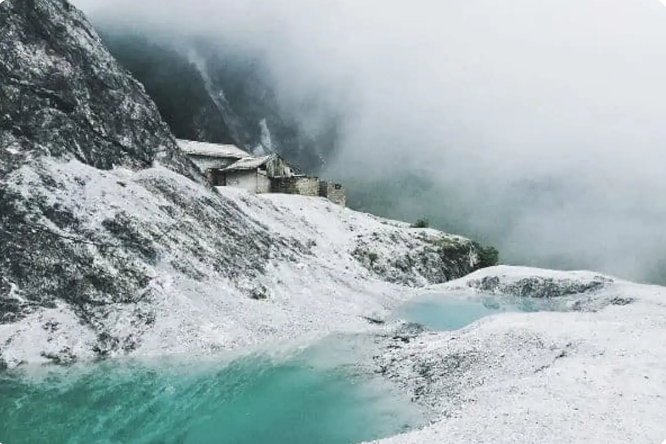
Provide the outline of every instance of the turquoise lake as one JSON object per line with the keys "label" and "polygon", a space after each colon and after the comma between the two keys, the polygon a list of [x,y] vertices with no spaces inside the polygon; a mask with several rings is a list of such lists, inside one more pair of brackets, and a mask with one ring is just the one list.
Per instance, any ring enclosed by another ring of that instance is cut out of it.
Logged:
{"label": "turquoise lake", "polygon": [[567,311],[566,303],[569,299],[561,298],[551,299],[524,298],[490,295],[478,295],[470,296],[463,293],[457,294],[429,294],[416,297],[397,309],[394,313],[394,317],[419,324],[431,330],[444,331],[461,329],[486,316],[509,312]]}
{"label": "turquoise lake", "polygon": [[0,374],[0,443],[5,444],[93,444],[223,444],[349,444],[394,435],[414,425],[417,417],[404,406],[409,403],[396,400],[374,386],[366,378],[338,368],[321,369],[310,366],[306,359],[292,359],[277,365],[266,358],[250,357],[223,364],[169,364],[105,363],[50,371],[38,379],[10,373]]}

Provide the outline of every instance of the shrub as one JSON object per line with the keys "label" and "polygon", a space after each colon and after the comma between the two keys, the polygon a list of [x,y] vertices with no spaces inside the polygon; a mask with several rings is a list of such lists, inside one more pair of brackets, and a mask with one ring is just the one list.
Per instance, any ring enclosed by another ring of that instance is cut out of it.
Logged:
{"label": "shrub", "polygon": [[411,225],[411,228],[428,228],[429,226],[429,221],[425,218],[421,218]]}
{"label": "shrub", "polygon": [[479,268],[485,268],[494,266],[499,263],[499,252],[496,248],[491,246],[485,247],[479,246],[479,253],[478,251],[479,259]]}

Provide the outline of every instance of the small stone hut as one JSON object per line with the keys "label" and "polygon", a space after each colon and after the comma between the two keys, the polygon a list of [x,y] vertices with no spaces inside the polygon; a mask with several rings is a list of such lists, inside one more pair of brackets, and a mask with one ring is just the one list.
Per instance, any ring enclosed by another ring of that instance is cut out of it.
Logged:
{"label": "small stone hut", "polygon": [[212,186],[228,186],[245,189],[253,193],[272,193],[295,194],[307,196],[324,196],[333,202],[345,206],[345,190],[341,185],[319,180],[317,177],[304,175],[277,154],[271,154],[259,157],[253,157],[248,153],[232,145],[222,145],[179,140],[180,147],[188,156],[206,175]]}
{"label": "small stone hut", "polygon": [[230,186],[247,189],[248,191],[256,193],[266,193],[273,192],[273,179],[280,177],[291,177],[295,175],[294,169],[287,164],[282,158],[275,154],[258,157],[250,157],[241,159],[225,168],[212,171],[209,175],[212,184],[218,186]]}

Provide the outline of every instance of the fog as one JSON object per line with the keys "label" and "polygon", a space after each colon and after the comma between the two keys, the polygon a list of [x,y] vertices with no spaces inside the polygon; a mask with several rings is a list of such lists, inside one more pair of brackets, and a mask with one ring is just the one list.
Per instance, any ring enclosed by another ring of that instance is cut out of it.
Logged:
{"label": "fog", "polygon": [[[461,231],[497,246],[506,262],[569,268],[588,268],[638,280],[666,282],[666,216],[666,7],[658,0],[414,0],[410,1],[350,0],[188,0],[75,0],[94,20],[150,30],[177,39],[183,36],[203,36],[261,57],[268,66],[282,101],[296,110],[302,101],[316,99],[322,106],[342,115],[342,135],[337,157],[328,164],[326,173],[360,188],[397,179],[399,186],[378,188],[390,193],[384,213],[407,218],[428,217],[438,228]],[[421,179],[414,187],[406,177]]]}

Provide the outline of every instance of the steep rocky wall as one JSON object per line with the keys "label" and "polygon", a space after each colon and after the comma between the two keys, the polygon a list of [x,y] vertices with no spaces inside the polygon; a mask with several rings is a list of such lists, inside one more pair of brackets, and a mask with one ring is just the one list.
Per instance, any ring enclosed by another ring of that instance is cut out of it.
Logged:
{"label": "steep rocky wall", "polygon": [[140,84],[121,68],[106,50],[83,14],[64,0],[8,0],[0,6],[0,110],[0,143],[3,147],[3,168],[8,168],[19,158],[31,154],[75,158],[90,165],[107,170],[117,164],[141,168],[151,166],[156,159],[191,177],[196,176],[190,163],[181,155],[169,130],[160,117],[157,109]]}

